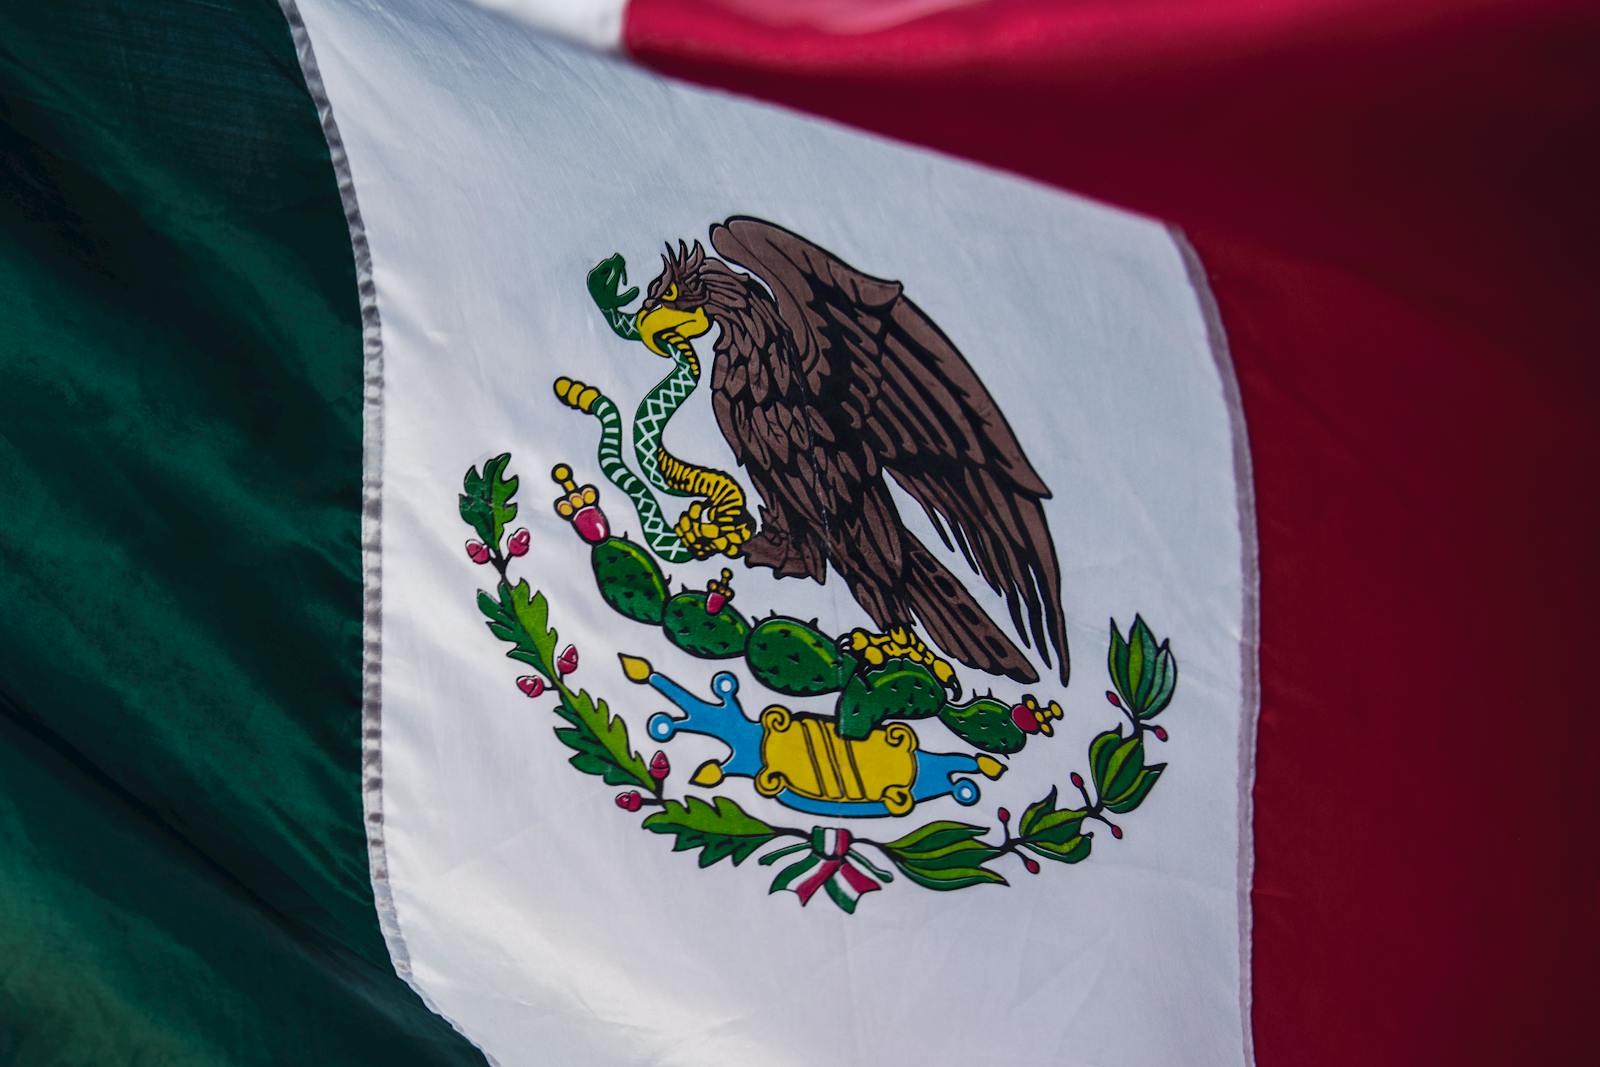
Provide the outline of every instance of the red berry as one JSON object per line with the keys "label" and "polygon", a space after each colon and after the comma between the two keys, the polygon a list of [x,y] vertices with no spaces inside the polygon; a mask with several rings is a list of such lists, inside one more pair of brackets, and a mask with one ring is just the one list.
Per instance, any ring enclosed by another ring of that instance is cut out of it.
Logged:
{"label": "red berry", "polygon": [[1162,742],[1166,742],[1169,736],[1166,730],[1161,725],[1157,725],[1152,728],[1152,731],[1158,740]]}
{"label": "red berry", "polygon": [[544,680],[540,677],[526,675],[517,678],[516,683],[519,689],[529,698],[537,697],[542,694],[545,688]]}
{"label": "red berry", "polygon": [[468,540],[465,545],[466,551],[469,557],[474,563],[482,565],[490,561],[491,555],[489,548],[481,542],[474,540]]}
{"label": "red berry", "polygon": [[1003,824],[1009,822],[1010,814],[1007,808],[1001,807],[998,811],[998,818]]}
{"label": "red berry", "polygon": [[531,542],[531,536],[527,528],[519,528],[508,541],[507,550],[510,556],[517,557],[525,555],[529,550]]}
{"label": "red berry", "polygon": [[1023,732],[1029,734],[1037,733],[1040,729],[1040,723],[1033,710],[1020,703],[1011,708],[1011,721]]}
{"label": "red berry", "polygon": [[658,750],[651,759],[649,765],[649,772],[652,778],[658,781],[665,779],[670,773],[670,763],[666,754],[662,751]]}
{"label": "red berry", "polygon": [[1080,774],[1075,771],[1071,773],[1070,779],[1074,787],[1077,788],[1082,789],[1084,785],[1084,780]]}
{"label": "red berry", "polygon": [[1033,858],[1024,856],[1022,859],[1026,870],[1031,874],[1038,874],[1040,870],[1040,866]]}
{"label": "red berry", "polygon": [[1107,690],[1105,695],[1109,703],[1116,707],[1120,708],[1122,707],[1122,703],[1117,694],[1113,691]]}
{"label": "red berry", "polygon": [[639,792],[635,790],[630,790],[616,795],[615,802],[619,808],[631,812],[638,812],[642,805],[642,798]]}
{"label": "red berry", "polygon": [[568,645],[559,655],[556,664],[558,674],[563,677],[572,673],[577,669],[579,662],[579,655],[575,645]]}
{"label": "red berry", "polygon": [[1123,832],[1120,826],[1113,824],[1109,824],[1111,833],[1114,838],[1120,840],[1123,836]]}

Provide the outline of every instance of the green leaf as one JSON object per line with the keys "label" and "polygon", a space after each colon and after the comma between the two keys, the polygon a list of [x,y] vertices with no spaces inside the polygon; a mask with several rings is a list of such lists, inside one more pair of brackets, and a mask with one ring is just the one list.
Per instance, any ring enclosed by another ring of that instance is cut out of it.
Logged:
{"label": "green leaf", "polygon": [[1084,810],[1074,809],[1064,809],[1047,814],[1037,820],[1029,832],[1023,835],[1024,843],[1048,843],[1061,844],[1080,836],[1082,823],[1087,814]]}
{"label": "green leaf", "polygon": [[1130,634],[1128,664],[1128,684],[1132,687],[1132,691],[1124,695],[1132,698],[1129,703],[1132,710],[1137,714],[1147,706],[1155,679],[1156,671],[1156,661],[1159,649],[1157,640],[1142,616],[1137,614]]}
{"label": "green leaf", "polygon": [[936,850],[911,853],[891,853],[891,859],[897,858],[922,869],[933,870],[980,864],[998,855],[1000,850],[976,840],[967,839],[953,842]]}
{"label": "green leaf", "polygon": [[1125,704],[1131,703],[1129,683],[1129,662],[1130,650],[1113,617],[1110,623],[1110,643],[1108,647],[1108,671],[1114,686],[1121,696]]}
{"label": "green leaf", "polygon": [[1159,764],[1143,768],[1125,791],[1114,800],[1107,801],[1104,806],[1115,814],[1125,814],[1137,808],[1144,800],[1167,765]]}
{"label": "green leaf", "polygon": [[956,867],[934,870],[929,870],[913,864],[899,863],[898,867],[910,880],[926,888],[941,891],[954,890],[985,883],[1008,884],[1005,878],[997,872],[983,866]]}
{"label": "green leaf", "polygon": [[504,478],[504,473],[511,459],[510,453],[503,453],[485,462],[481,475],[476,468],[469,468],[463,479],[463,493],[458,497],[459,513],[486,544],[498,549],[506,525],[516,517],[518,506],[511,501],[518,484],[517,477]]}
{"label": "green leaf", "polygon": [[495,637],[514,646],[507,656],[533,666],[553,682],[557,679],[553,664],[557,635],[548,625],[548,605],[542,593],[534,593],[524,579],[514,587],[501,582],[498,600],[480,590],[477,600],[480,611],[488,621],[488,628]]}
{"label": "green leaf", "polygon": [[1019,836],[1026,837],[1042,817],[1056,810],[1058,791],[1056,787],[1052,787],[1050,791],[1045,797],[1031,805],[1025,810],[1018,826]]}
{"label": "green leaf", "polygon": [[1000,849],[977,840],[988,828],[951,821],[936,821],[917,828],[901,838],[880,847],[899,870],[916,883],[933,889],[946,890],[987,882],[1004,883],[1004,878],[983,865],[1000,854]]}
{"label": "green leaf", "polygon": [[1041,857],[1063,863],[1078,863],[1089,856],[1092,843],[1092,835],[1076,835],[1059,842],[1025,842],[1023,847]]}
{"label": "green leaf", "polygon": [[559,740],[577,753],[568,761],[576,768],[585,773],[601,776],[609,785],[638,785],[653,793],[658,788],[645,763],[631,748],[625,723],[620,717],[612,716],[603,700],[596,703],[585,690],[572,691],[561,688],[561,701],[556,708],[556,714],[570,724],[572,728],[558,728],[555,732]]}
{"label": "green leaf", "polygon": [[1101,733],[1094,738],[1089,749],[1089,758],[1091,766],[1091,776],[1098,792],[1104,795],[1104,784],[1107,780],[1107,768],[1112,757],[1122,739],[1122,727],[1120,722],[1116,728]]}
{"label": "green leaf", "polygon": [[[682,801],[666,800],[662,809],[646,818],[642,825],[651,832],[675,835],[674,851],[701,850],[700,867],[708,866],[729,857],[736,866],[778,835],[772,827],[747,813],[727,796],[717,796],[713,804],[694,796]],[[792,871],[792,867],[779,875],[780,880]]]}
{"label": "green leaf", "polygon": [[1118,745],[1108,761],[1104,781],[1096,783],[1102,799],[1119,796],[1129,788],[1144,766],[1144,750],[1141,736],[1132,736]]}
{"label": "green leaf", "polygon": [[1157,670],[1156,679],[1146,704],[1137,714],[1142,719],[1152,719],[1168,706],[1172,698],[1177,681],[1177,662],[1170,649],[1170,642],[1164,642],[1157,657]]}
{"label": "green leaf", "polygon": [[491,500],[494,516],[494,537],[497,545],[505,529],[517,515],[518,506],[512,499],[516,491],[519,479],[515,476],[503,477],[511,458],[510,453],[505,453],[490,462],[486,469],[488,475],[492,467],[491,484]]}
{"label": "green leaf", "polygon": [[987,831],[985,827],[951,821],[936,821],[925,824],[898,839],[882,846],[885,852],[913,854],[936,851],[957,840],[979,837]]}
{"label": "green leaf", "polygon": [[523,580],[510,590],[512,608],[516,618],[531,644],[534,652],[541,657],[547,668],[547,673],[553,675],[553,666],[558,635],[548,624],[548,603],[542,592],[532,592],[527,581]]}

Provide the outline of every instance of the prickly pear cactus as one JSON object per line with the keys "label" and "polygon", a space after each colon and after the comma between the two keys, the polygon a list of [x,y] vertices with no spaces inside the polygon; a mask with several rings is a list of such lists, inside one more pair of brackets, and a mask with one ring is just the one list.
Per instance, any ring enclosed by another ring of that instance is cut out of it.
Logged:
{"label": "prickly pear cactus", "polygon": [[667,602],[662,623],[665,633],[672,642],[687,653],[700,658],[721,659],[736,657],[744,653],[751,634],[751,627],[743,615],[730,605],[723,605],[714,615],[707,610],[707,594],[702,591],[685,591],[674,596]]}
{"label": "prickly pear cactus", "polygon": [[918,719],[938,714],[946,706],[946,690],[926,667],[897,657],[869,672],[852,676],[845,686],[837,704],[839,736],[853,740],[865,738],[871,730],[887,719]]}
{"label": "prickly pear cactus", "polygon": [[594,545],[591,555],[591,562],[601,596],[610,607],[634,621],[654,625],[662,623],[667,602],[668,587],[662,572],[645,549],[623,538],[613,537]]}
{"label": "prickly pear cactus", "polygon": [[709,610],[708,591],[687,591],[670,596],[665,577],[647,550],[623,538],[611,537],[593,547],[592,564],[601,596],[610,607],[633,621],[659,626],[674,645],[698,659],[731,659],[744,656],[752,675],[766,687],[786,695],[808,697],[839,693],[835,706],[840,737],[860,741],[885,721],[936,717],[964,741],[988,753],[1013,754],[1025,747],[1028,731],[1018,724],[1017,709],[987,695],[959,705],[948,703],[949,693],[927,667],[900,657],[862,671],[863,663],[815,626],[786,616],[772,616],[754,626],[728,602],[732,594],[723,587],[715,613]]}
{"label": "prickly pear cactus", "polygon": [[851,677],[856,667],[855,659],[839,649],[832,639],[814,627],[791,618],[776,616],[763,621],[754,628],[746,648],[747,661],[751,671],[762,684],[780,693],[799,696],[811,696],[840,690]]}
{"label": "prickly pear cactus", "polygon": [[1022,750],[1028,736],[1017,725],[1013,717],[1013,709],[990,696],[976,698],[962,705],[947,705],[939,714],[940,721],[964,740],[984,751],[1001,754],[1010,754]]}

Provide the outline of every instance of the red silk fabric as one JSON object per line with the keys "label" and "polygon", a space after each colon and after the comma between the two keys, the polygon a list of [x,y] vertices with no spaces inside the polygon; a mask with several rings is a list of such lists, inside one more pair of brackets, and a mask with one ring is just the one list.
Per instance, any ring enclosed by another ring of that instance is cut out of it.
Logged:
{"label": "red silk fabric", "polygon": [[1204,261],[1230,341],[1251,438],[1261,559],[1261,706],[1255,803],[1253,1034],[1262,1065],[1561,1063],[1591,1043],[1583,1031],[1600,1006],[1596,742],[1591,613],[1599,536],[1596,375],[1600,169],[1600,7],[1580,2],[1137,0],[846,3],[805,0],[633,0],[624,25],[628,53],[657,71],[780,103],[1000,167],[1180,225]]}

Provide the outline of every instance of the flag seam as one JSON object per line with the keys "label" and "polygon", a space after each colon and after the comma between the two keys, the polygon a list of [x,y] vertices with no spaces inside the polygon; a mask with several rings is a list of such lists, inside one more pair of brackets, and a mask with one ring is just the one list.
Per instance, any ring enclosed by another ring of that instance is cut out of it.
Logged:
{"label": "flag seam", "polygon": [[1237,876],[1240,947],[1240,1007],[1244,1062],[1249,1067],[1255,1065],[1252,1017],[1252,965],[1253,913],[1251,903],[1254,870],[1253,791],[1256,769],[1256,742],[1260,704],[1259,661],[1259,547],[1250,446],[1242,395],[1218,305],[1199,254],[1178,226],[1168,227],[1200,307],[1210,350],[1216,364],[1229,417],[1241,546],[1242,603],[1240,649],[1242,707],[1239,736],[1238,872]]}
{"label": "flag seam", "polygon": [[362,451],[363,455],[360,542],[363,589],[361,728],[363,815],[375,912],[394,970],[429,1010],[441,1018],[497,1067],[497,1060],[469,1037],[458,1022],[445,1014],[416,981],[388,876],[383,817],[382,736],[382,599],[383,341],[372,260],[349,161],[316,60],[310,36],[295,0],[278,0],[292,38],[306,88],[316,108],[333,167],[349,233],[355,267],[362,329]]}

